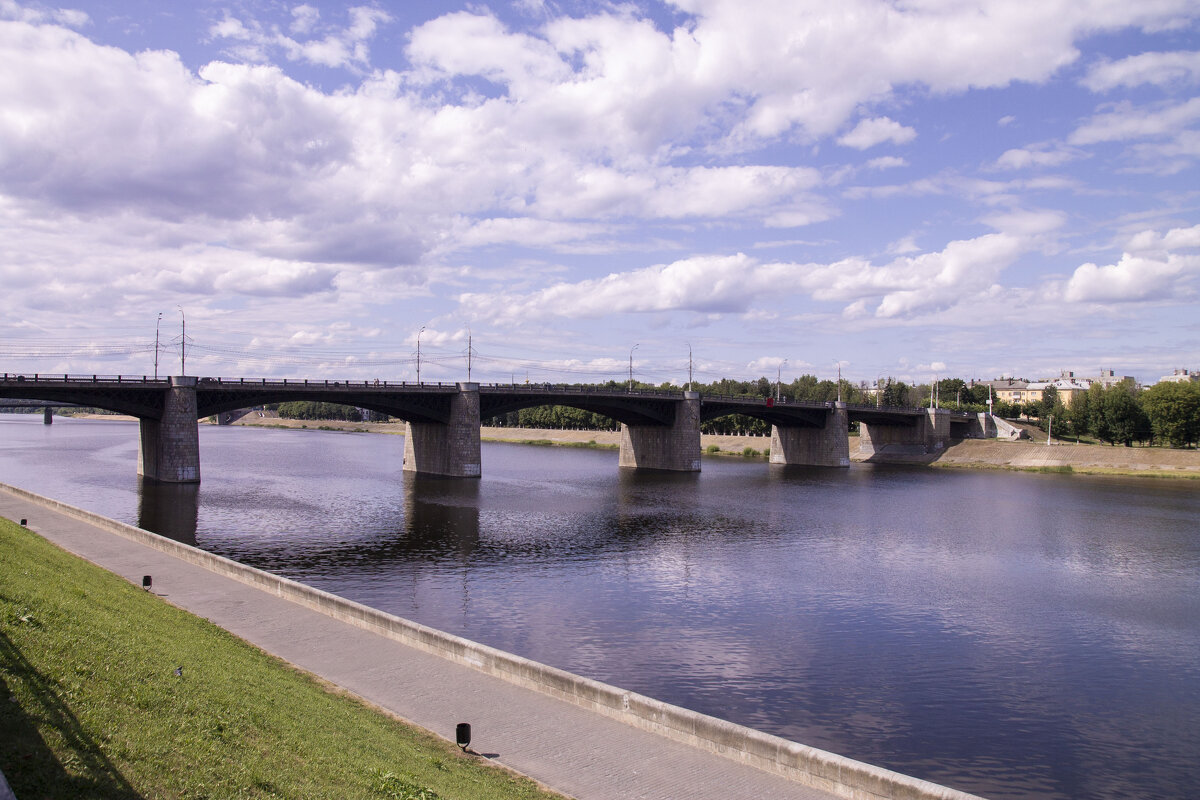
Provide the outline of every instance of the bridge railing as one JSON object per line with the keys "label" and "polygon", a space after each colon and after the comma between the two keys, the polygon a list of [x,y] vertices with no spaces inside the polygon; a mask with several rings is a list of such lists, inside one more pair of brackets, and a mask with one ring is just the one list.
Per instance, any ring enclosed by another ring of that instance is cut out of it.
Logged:
{"label": "bridge railing", "polygon": [[39,373],[28,374],[10,373],[3,373],[0,382],[32,383],[45,384],[78,384],[101,383],[166,385],[170,382],[167,378],[155,378],[151,376],[99,375],[100,374],[84,375],[54,374],[50,375]]}
{"label": "bridge railing", "polygon": [[735,403],[745,403],[759,405],[774,405],[796,407],[819,408],[833,408],[835,404],[831,402],[794,400],[786,397],[781,397],[777,400],[756,395],[739,395],[709,394],[702,394],[702,401],[717,401]]}
{"label": "bridge railing", "polygon": [[[875,411],[887,413],[903,413],[916,414],[926,411],[927,407],[907,407],[885,406],[877,406],[873,404],[847,404],[848,410],[869,411]],[[963,418],[975,416],[972,412],[961,411],[949,409],[945,409],[952,415],[962,416]]]}
{"label": "bridge railing", "polygon": [[534,383],[492,383],[480,385],[481,390],[523,391],[542,394],[547,393],[567,396],[584,394],[629,397],[665,398],[678,399],[682,396],[681,390],[651,389],[629,389],[572,384]]}
{"label": "bridge railing", "polygon": [[199,387],[243,387],[247,388],[262,387],[277,387],[341,390],[391,390],[402,389],[406,390],[419,389],[453,389],[457,387],[457,383],[432,382],[426,381],[419,383],[402,381],[368,380],[343,380],[271,378],[238,378],[204,377],[198,380]]}

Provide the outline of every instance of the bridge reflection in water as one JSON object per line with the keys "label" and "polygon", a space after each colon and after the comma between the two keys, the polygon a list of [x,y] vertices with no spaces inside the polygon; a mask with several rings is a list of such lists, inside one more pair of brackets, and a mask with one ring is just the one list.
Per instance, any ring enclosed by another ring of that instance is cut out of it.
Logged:
{"label": "bridge reflection in water", "polygon": [[[480,534],[479,483],[475,481],[449,481],[408,473],[403,480],[403,522],[396,537],[388,540],[387,549],[402,551],[384,555],[375,551],[369,554],[373,562],[393,560],[382,556],[406,559],[415,551],[427,556],[435,552],[440,558],[451,557],[469,558],[478,546]],[[138,480],[138,502],[137,527],[192,546],[197,546],[197,531],[199,527],[200,485],[196,483],[172,484],[143,479]]]}
{"label": "bridge reflection in water", "polygon": [[995,426],[987,416],[936,409],[854,406],[842,403],[776,402],[769,398],[708,395],[686,391],[620,390],[578,386],[453,384],[206,378],[183,376],[159,379],[118,376],[33,376],[5,374],[0,378],[0,399],[93,406],[134,416],[141,422],[138,474],[147,480],[165,483],[200,483],[198,420],[268,403],[307,400],[349,405],[395,416],[405,421],[404,470],[425,476],[480,478],[480,421],[529,407],[561,405],[605,415],[621,423],[620,467],[688,473],[700,471],[700,423],[735,413],[756,418],[771,424],[770,462],[777,464],[844,467],[849,465],[848,425],[860,422],[860,449],[876,460],[919,457],[942,449],[951,438],[995,436]]}

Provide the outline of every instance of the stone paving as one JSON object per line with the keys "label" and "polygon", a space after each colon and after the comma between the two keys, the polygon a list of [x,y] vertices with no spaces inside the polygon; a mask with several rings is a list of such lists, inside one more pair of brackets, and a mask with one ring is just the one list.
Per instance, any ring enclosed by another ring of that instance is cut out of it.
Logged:
{"label": "stone paving", "polygon": [[402,718],[452,741],[458,721],[472,724],[471,750],[579,800],[626,798],[712,800],[739,798],[826,800],[834,796],[693,747],[673,741],[412,648],[342,622],[49,509],[0,489],[0,515],[16,521],[26,517],[29,528],[64,548],[141,586],[142,575],[153,575],[153,590],[168,602],[207,619],[272,654],[349,691]]}

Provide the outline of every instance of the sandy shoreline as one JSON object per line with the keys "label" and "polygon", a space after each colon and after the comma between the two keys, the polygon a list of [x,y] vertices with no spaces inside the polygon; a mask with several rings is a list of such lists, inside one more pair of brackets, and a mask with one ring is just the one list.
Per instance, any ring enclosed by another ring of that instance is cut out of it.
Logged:
{"label": "sandy shoreline", "polygon": [[[1200,478],[1200,450],[1178,450],[1163,448],[1109,446],[1038,441],[1004,441],[992,439],[955,441],[939,455],[913,462],[943,468],[980,468],[1188,478]],[[483,441],[617,448],[620,442],[620,432],[483,427],[480,434]],[[404,434],[403,422],[356,422],[282,419],[268,412],[269,416],[246,416],[233,424],[244,426],[398,434]],[[742,457],[748,447],[764,459],[770,448],[770,437],[701,435],[702,452],[715,445],[720,453],[709,455]],[[857,452],[858,438],[850,438],[851,461],[865,461],[867,457]],[[77,415],[82,418],[113,420],[134,418],[109,415]]]}

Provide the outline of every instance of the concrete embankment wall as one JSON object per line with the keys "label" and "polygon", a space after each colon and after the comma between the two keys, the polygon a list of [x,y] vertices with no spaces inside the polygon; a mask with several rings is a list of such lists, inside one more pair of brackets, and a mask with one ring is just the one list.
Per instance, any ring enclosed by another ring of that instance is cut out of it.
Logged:
{"label": "concrete embankment wall", "polygon": [[364,629],[627,723],[765,770],[842,797],[863,800],[890,798],[897,800],[980,800],[971,795],[833,754],[617,688],[415,623],[113,520],[3,483],[0,488],[108,531]]}

